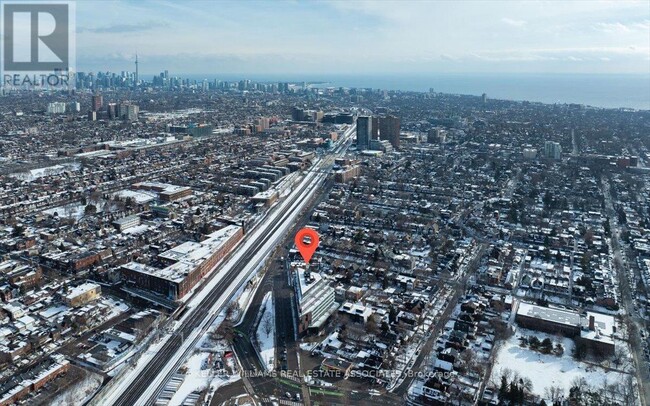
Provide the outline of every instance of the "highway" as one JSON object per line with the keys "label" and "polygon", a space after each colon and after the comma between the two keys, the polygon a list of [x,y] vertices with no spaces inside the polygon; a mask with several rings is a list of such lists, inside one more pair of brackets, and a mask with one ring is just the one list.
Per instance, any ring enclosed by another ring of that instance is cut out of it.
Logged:
{"label": "highway", "polygon": [[[256,269],[259,262],[272,250],[276,243],[283,235],[284,230],[290,226],[311,196],[327,177],[331,167],[332,157],[319,159],[308,171],[300,184],[285,200],[278,205],[262,224],[252,231],[246,240],[221,268],[227,272],[220,277],[216,284],[198,304],[188,304],[188,311],[178,323],[172,334],[152,358],[140,361],[146,364],[126,373],[121,379],[125,382],[123,389],[112,385],[98,394],[89,404],[94,405],[142,405],[153,404],[156,394],[161,391],[165,383],[183,363],[202,335],[203,336],[240,285],[247,279],[241,275],[248,274]],[[348,145],[346,137],[334,150],[334,154],[341,153],[343,145]],[[244,365],[246,370],[254,365]]]}

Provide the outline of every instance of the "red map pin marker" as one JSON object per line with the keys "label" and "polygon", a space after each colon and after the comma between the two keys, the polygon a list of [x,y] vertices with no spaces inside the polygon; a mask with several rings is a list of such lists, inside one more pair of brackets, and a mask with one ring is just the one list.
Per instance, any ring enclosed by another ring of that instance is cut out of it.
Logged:
{"label": "red map pin marker", "polygon": [[[297,232],[295,239],[295,243],[305,262],[309,265],[310,259],[311,259],[319,244],[319,237],[318,233],[314,230],[310,228],[304,228]],[[308,238],[310,242],[304,242]]]}

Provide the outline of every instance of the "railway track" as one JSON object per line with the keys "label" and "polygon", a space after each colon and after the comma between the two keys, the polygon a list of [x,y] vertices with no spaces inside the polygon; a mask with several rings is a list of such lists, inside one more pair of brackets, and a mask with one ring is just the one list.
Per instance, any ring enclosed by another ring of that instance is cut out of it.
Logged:
{"label": "railway track", "polygon": [[[145,368],[132,382],[128,390],[121,394],[114,405],[122,405],[151,404],[154,399],[149,399],[144,404],[139,400],[151,386],[172,357],[179,351],[185,341],[196,329],[201,329],[204,334],[220,312],[210,313],[211,309],[229,287],[270,239],[275,238],[279,229],[290,217],[301,210],[302,204],[309,195],[308,191],[320,185],[325,178],[318,167],[313,170],[308,172],[307,176],[313,176],[312,180],[303,184],[286,212],[282,213],[274,218],[261,238],[248,248],[244,254],[231,269],[218,283],[214,289],[196,306],[189,310],[190,314],[164,345],[157,355],[153,358]],[[172,375],[182,364],[186,357],[182,356],[167,375]],[[168,377],[166,376],[161,385],[156,389],[155,394],[159,393]],[[194,346],[190,344],[186,352],[191,352]],[[202,334],[198,334],[194,341],[198,341]]]}

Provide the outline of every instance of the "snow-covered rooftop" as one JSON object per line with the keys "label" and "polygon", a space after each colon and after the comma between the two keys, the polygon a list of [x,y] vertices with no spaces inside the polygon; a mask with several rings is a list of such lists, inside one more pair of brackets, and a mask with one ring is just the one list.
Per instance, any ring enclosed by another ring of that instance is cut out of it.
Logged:
{"label": "snow-covered rooftop", "polygon": [[238,232],[242,227],[234,225],[230,225],[210,234],[206,240],[199,242],[188,241],[177,246],[160,254],[160,258],[167,259],[175,263],[162,269],[134,262],[126,263],[123,267],[130,270],[151,275],[174,282],[181,282],[187,275],[187,273],[191,271],[206,260],[226,242]]}
{"label": "snow-covered rooftop", "polygon": [[524,302],[520,302],[517,314],[529,317],[532,317],[544,320],[551,321],[555,323],[573,326],[579,326],[581,323],[580,315],[576,313],[558,309],[547,308]]}

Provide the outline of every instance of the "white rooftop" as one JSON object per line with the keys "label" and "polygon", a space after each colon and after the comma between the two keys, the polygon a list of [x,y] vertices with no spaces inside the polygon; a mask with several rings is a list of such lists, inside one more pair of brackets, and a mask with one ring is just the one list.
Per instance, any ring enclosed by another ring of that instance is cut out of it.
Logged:
{"label": "white rooftop", "polygon": [[101,286],[100,285],[93,283],[88,282],[83,284],[82,284],[75,287],[71,289],[69,293],[65,296],[69,299],[73,299],[93,289],[99,288]]}
{"label": "white rooftop", "polygon": [[184,279],[190,271],[194,269],[202,263],[240,230],[241,226],[230,225],[210,234],[207,239],[199,243],[190,241],[181,244],[160,254],[158,256],[175,262],[171,265],[162,269],[134,262],[126,263],[123,267],[136,272],[147,274],[178,283]]}
{"label": "white rooftop", "polygon": [[580,326],[581,322],[580,315],[574,312],[557,309],[553,309],[539,306],[525,302],[521,302],[517,311],[517,314],[554,322],[560,324],[575,326]]}

